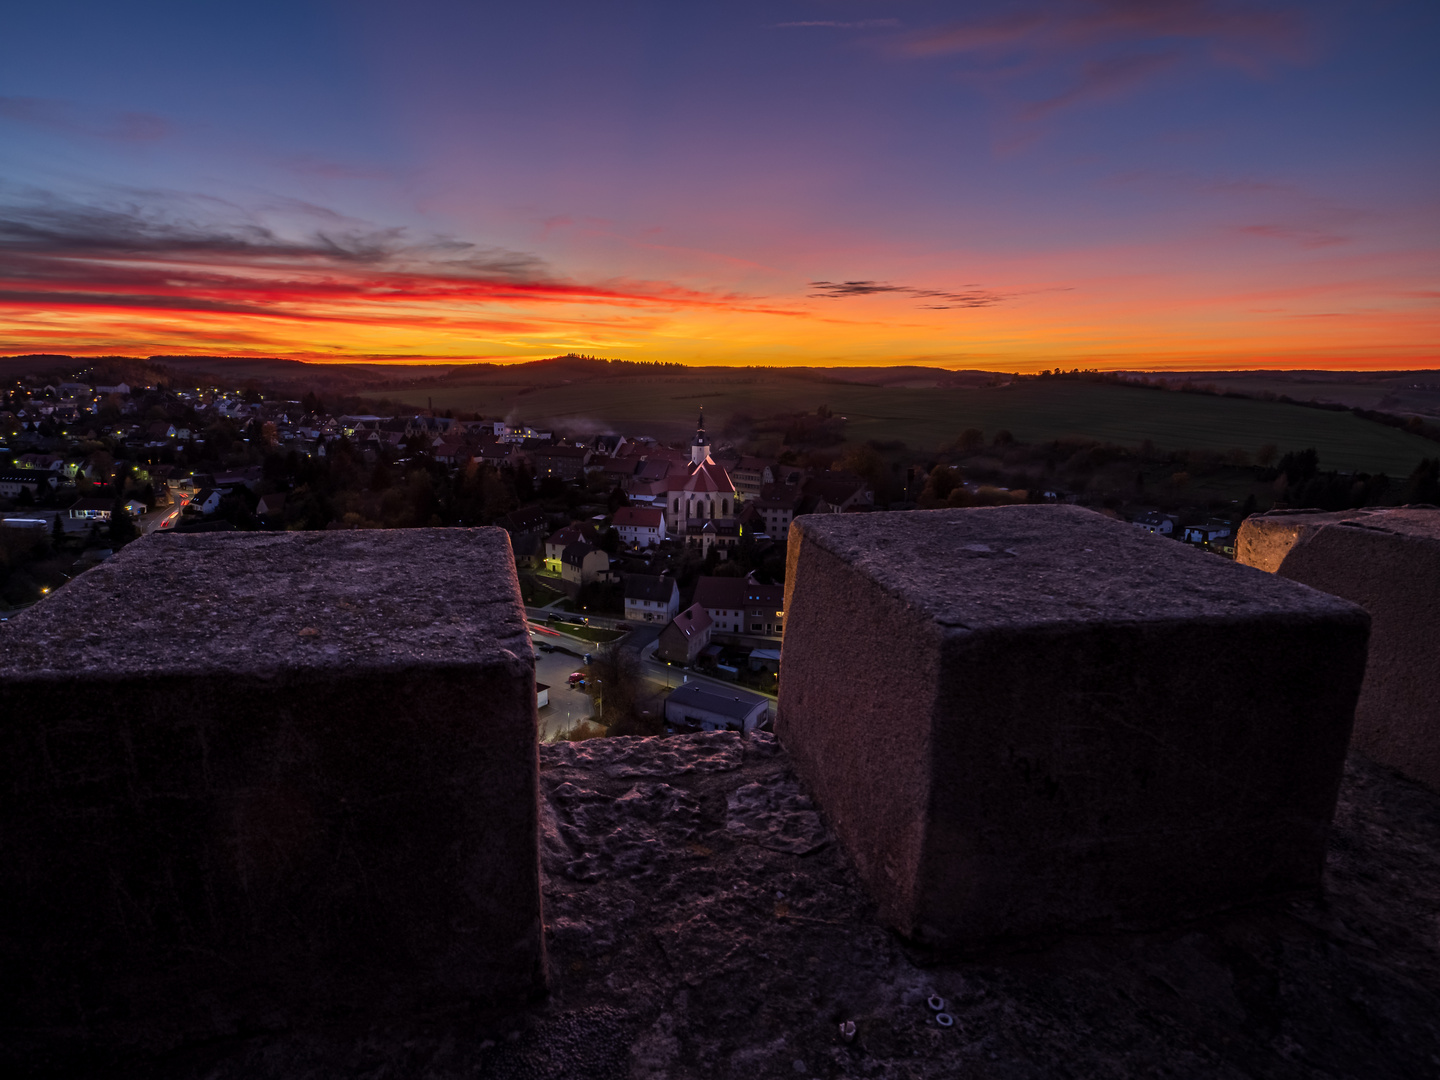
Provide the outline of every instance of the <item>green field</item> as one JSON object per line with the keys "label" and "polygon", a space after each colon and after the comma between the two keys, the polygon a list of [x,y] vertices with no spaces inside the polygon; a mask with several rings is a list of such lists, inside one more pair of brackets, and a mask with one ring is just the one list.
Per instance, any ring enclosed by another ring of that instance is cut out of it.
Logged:
{"label": "green field", "polygon": [[390,393],[389,397],[422,407],[432,398],[436,409],[452,408],[580,432],[618,431],[670,440],[686,437],[702,404],[714,432],[735,412],[757,417],[816,409],[822,403],[848,419],[847,440],[900,440],[919,452],[937,449],[967,428],[979,428],[989,437],[1003,428],[1025,443],[1069,437],[1134,445],[1150,439],[1159,448],[1214,450],[1241,448],[1252,453],[1269,443],[1283,451],[1316,447],[1323,468],[1407,476],[1421,458],[1440,455],[1440,444],[1344,413],[1273,402],[1166,392],[1091,382],[1028,382],[989,388],[921,389],[848,384],[797,378],[771,371],[697,372],[693,374],[604,377],[536,385],[495,370],[471,382]]}
{"label": "green field", "polygon": [[[986,387],[987,374],[926,369],[635,368],[567,357],[521,365],[395,367],[377,364],[327,365],[272,359],[196,357],[156,358],[175,373],[208,371],[231,381],[254,378],[293,395],[308,387],[324,395],[359,394],[419,408],[450,409],[559,428],[573,434],[615,431],[672,441],[687,440],[702,405],[712,433],[723,441],[726,421],[740,412],[755,419],[815,410],[820,404],[847,418],[847,441],[900,441],[919,454],[936,450],[970,427],[991,437],[1002,428],[1028,444],[1069,437],[1134,445],[1148,440],[1161,449],[1256,450],[1271,443],[1283,451],[1315,447],[1323,468],[1407,476],[1422,457],[1440,456],[1440,443],[1350,415],[1277,402],[1160,391],[1094,382],[1055,380]],[[1247,393],[1329,398],[1388,411],[1440,415],[1440,371],[1400,373],[1196,372],[1184,377],[1236,387]],[[11,357],[0,366],[34,368],[39,361]]]}

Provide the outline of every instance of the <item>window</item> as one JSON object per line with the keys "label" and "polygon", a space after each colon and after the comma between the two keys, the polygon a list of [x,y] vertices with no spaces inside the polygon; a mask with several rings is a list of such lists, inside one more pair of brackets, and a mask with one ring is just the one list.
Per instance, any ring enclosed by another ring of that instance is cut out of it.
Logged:
{"label": "window", "polygon": [[760,632],[762,628],[762,624],[758,622],[751,623],[751,628],[753,632]]}

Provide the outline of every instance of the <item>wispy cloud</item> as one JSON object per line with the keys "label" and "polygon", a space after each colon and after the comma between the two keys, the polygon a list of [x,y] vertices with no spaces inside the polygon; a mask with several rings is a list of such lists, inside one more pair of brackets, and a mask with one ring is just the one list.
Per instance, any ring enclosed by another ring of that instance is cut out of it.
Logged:
{"label": "wispy cloud", "polygon": [[1117,56],[1084,63],[1072,86],[1061,93],[1028,106],[1021,114],[1024,119],[1037,120],[1063,109],[1117,96],[1147,81],[1155,74],[1178,63],[1183,57],[1178,51],[1159,53]]}
{"label": "wispy cloud", "polygon": [[902,23],[898,18],[874,18],[853,21],[813,20],[790,21],[773,24],[775,28],[823,28],[846,29],[887,29],[900,27]]}
{"label": "wispy cloud", "polygon": [[960,76],[985,87],[1019,96],[1037,82],[1051,91],[1020,106],[1021,120],[1037,121],[1059,111],[1125,95],[1187,61],[1264,71],[1277,58],[1295,59],[1303,50],[1307,30],[1299,7],[1291,3],[1243,3],[1232,0],[1059,0],[917,30],[903,36],[891,46],[897,55],[919,58],[953,57],[961,66]]}
{"label": "wispy cloud", "polygon": [[0,252],[54,258],[284,261],[400,267],[420,264],[454,273],[509,280],[538,280],[549,276],[544,263],[534,255],[478,245],[448,236],[415,237],[403,228],[370,226],[298,199],[273,206],[288,215],[320,220],[321,227],[286,236],[270,225],[258,220],[204,220],[182,195],[149,191],[109,205],[84,203],[51,195],[25,203],[0,204]]}
{"label": "wispy cloud", "polygon": [[1346,236],[1314,229],[1282,224],[1255,224],[1240,227],[1239,231],[1245,235],[1294,243],[1306,248],[1315,248],[1332,246],[1345,243],[1350,239]]}
{"label": "wispy cloud", "polygon": [[[576,281],[562,276],[534,254],[480,245],[460,238],[368,224],[295,199],[274,202],[292,224],[284,228],[220,201],[174,193],[133,193],[109,203],[89,203],[52,195],[0,202],[0,309],[17,312],[124,311],[139,317],[163,313],[344,323],[393,329],[407,325],[454,328],[483,334],[531,332],[540,325],[655,326],[664,313],[689,308],[802,315],[740,295],[707,292],[662,281]],[[584,314],[609,308],[607,315]]]}
{"label": "wispy cloud", "polygon": [[391,179],[394,175],[392,171],[373,167],[365,167],[331,160],[312,155],[300,155],[282,159],[278,162],[281,167],[297,175],[328,180],[348,180],[352,179],[373,180]]}
{"label": "wispy cloud", "polygon": [[1007,295],[978,289],[962,292],[954,292],[913,287],[869,280],[852,280],[839,282],[811,281],[809,296],[830,299],[838,299],[883,294],[897,294],[938,302],[918,306],[933,310],[988,307],[1011,299]]}
{"label": "wispy cloud", "polygon": [[1059,53],[1120,44],[1146,43],[1171,39],[1199,41],[1260,44],[1272,49],[1291,50],[1302,40],[1302,24],[1295,6],[1243,4],[1212,0],[1062,0],[1058,2],[986,18],[956,22],[915,32],[900,48],[915,56],[994,52],[1020,49]]}
{"label": "wispy cloud", "polygon": [[142,142],[158,140],[171,132],[171,124],[165,118],[145,112],[96,110],[83,108],[72,102],[51,98],[0,96],[0,119],[11,122],[72,135],[126,142]]}

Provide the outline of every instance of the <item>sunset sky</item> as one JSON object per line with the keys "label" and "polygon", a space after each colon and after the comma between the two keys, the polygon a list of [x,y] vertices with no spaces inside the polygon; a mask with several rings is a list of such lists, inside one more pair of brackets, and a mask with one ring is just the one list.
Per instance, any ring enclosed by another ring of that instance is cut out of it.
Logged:
{"label": "sunset sky", "polygon": [[574,351],[616,358],[730,364],[922,364],[1014,370],[1048,367],[1440,367],[1440,5],[1431,0],[930,2],[806,0],[653,3],[307,0],[0,3],[0,353],[247,354],[305,359],[524,360]]}

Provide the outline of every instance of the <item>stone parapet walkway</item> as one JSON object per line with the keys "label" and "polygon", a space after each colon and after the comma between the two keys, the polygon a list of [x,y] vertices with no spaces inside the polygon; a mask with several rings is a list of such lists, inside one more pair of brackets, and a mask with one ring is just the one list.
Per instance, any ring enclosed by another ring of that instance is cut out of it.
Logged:
{"label": "stone parapet walkway", "polygon": [[[880,925],[845,856],[794,780],[787,755],[771,737],[716,734],[667,739],[612,739],[541,747],[542,853],[552,995],[525,1012],[433,1014],[380,1027],[262,1033],[97,1071],[95,1075],[224,1080],[341,1077],[617,1078],[994,1077],[1411,1078],[1440,1075],[1440,797],[1352,754],[1346,768],[1322,896],[1275,901],[1160,932],[1068,937],[1030,951],[943,962],[913,952]],[[943,1027],[927,1000],[938,996],[952,1024]],[[840,1031],[847,1020],[856,1026],[851,1042]]]}

